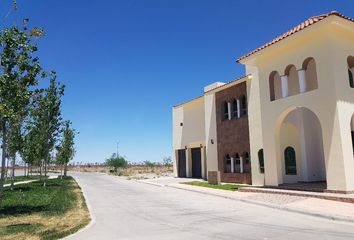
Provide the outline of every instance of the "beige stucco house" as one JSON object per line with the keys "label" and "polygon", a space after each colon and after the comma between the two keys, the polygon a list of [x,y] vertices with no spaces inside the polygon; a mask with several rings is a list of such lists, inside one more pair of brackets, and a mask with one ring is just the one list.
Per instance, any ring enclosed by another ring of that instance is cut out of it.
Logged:
{"label": "beige stucco house", "polygon": [[354,157],[353,153],[354,129],[354,20],[334,11],[320,16],[312,17],[280,36],[238,59],[238,63],[245,65],[245,76],[227,83],[218,82],[205,87],[203,95],[195,99],[173,107],[173,132],[174,168],[176,176],[204,178],[212,182],[231,182],[258,185],[277,186],[285,183],[308,182],[326,182],[327,190],[346,193],[354,191]]}

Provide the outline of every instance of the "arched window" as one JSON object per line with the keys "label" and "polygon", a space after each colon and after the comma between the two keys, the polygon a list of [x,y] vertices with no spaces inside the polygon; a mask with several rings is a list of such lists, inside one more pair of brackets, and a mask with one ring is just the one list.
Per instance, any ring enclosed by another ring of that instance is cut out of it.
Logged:
{"label": "arched window", "polygon": [[224,104],[224,108],[223,117],[224,120],[228,120],[229,119],[228,104],[225,100]]}
{"label": "arched window", "polygon": [[240,173],[240,158],[238,153],[237,152],[234,156],[234,162],[235,160],[234,167],[234,172],[236,173]]}
{"label": "arched window", "polygon": [[300,92],[299,87],[299,80],[297,71],[294,65],[290,65],[286,67],[285,71],[285,75],[289,76],[288,77],[288,96],[290,96],[298,94]]}
{"label": "arched window", "polygon": [[310,57],[306,59],[305,59],[302,66],[303,70],[305,70],[306,90],[306,91],[310,91],[318,88],[317,78],[316,63],[314,58]]}
{"label": "arched window", "polygon": [[232,106],[232,117],[234,118],[238,118],[238,104],[236,99],[233,99]]}
{"label": "arched window", "polygon": [[281,79],[279,74],[277,71],[273,71],[269,76],[269,80],[270,96],[270,100],[273,101],[277,99],[278,99],[282,98],[281,81]]}
{"label": "arched window", "polygon": [[247,115],[247,99],[245,95],[243,95],[240,97],[241,113],[242,116]]}
{"label": "arched window", "polygon": [[246,173],[250,173],[251,170],[250,161],[249,153],[248,152],[244,152],[243,155],[243,164],[244,172]]}
{"label": "arched window", "polygon": [[351,119],[351,135],[352,141],[353,155],[354,153],[354,113]]}
{"label": "arched window", "polygon": [[285,171],[286,175],[295,175],[297,174],[296,163],[296,154],[294,148],[289,146],[289,147],[286,148],[284,152],[285,166]]}
{"label": "arched window", "polygon": [[263,149],[260,149],[258,152],[258,153],[259,169],[260,173],[264,173],[264,156]]}
{"label": "arched window", "polygon": [[229,154],[226,154],[225,158],[225,162],[224,171],[226,173],[230,173],[231,171],[231,159]]}
{"label": "arched window", "polygon": [[347,59],[348,67],[348,71],[349,83],[351,88],[354,88],[354,77],[353,79],[354,71],[354,58],[353,56],[349,56]]}

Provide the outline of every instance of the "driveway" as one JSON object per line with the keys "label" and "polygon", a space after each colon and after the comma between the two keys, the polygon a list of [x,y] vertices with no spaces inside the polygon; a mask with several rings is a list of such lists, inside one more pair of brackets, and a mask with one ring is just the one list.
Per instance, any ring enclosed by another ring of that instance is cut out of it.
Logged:
{"label": "driveway", "polygon": [[309,239],[313,240],[334,239],[354,239],[354,225],[293,213],[245,203],[219,197],[206,195],[173,188],[155,186],[101,174],[89,173],[73,173],[85,193],[95,219],[93,224],[88,228],[67,239],[101,240],[120,239],[159,239],[163,240],[180,239],[202,239],[258,239],[266,240],[275,239]]}

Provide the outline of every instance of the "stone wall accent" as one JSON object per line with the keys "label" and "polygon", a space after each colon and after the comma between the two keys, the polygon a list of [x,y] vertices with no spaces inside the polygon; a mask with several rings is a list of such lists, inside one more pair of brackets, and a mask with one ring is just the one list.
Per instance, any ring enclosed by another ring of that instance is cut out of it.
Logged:
{"label": "stone wall accent", "polygon": [[[224,173],[225,166],[224,165],[224,159],[227,154],[233,155],[237,152],[241,157],[244,152],[248,152],[250,155],[249,127],[248,122],[248,115],[244,115],[239,118],[234,118],[230,120],[224,120],[224,101],[232,103],[233,99],[241,99],[242,94],[247,97],[247,86],[245,81],[216,93],[216,101],[217,135],[218,143],[217,147],[218,151],[218,168],[220,172],[222,182],[241,183],[250,184],[252,183],[251,174],[251,170],[247,173]],[[246,168],[250,170],[250,163]]]}

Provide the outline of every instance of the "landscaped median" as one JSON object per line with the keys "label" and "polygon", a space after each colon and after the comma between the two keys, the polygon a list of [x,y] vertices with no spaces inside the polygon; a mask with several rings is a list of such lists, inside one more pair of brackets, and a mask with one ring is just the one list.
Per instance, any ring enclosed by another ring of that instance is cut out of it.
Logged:
{"label": "landscaped median", "polygon": [[62,238],[75,232],[89,223],[90,219],[89,213],[82,193],[80,188],[76,182],[72,177],[66,177],[64,178],[48,179],[45,188],[42,183],[38,181],[25,184],[16,185],[13,191],[6,187],[0,201],[0,239],[26,239],[33,240],[41,239],[45,240]]}
{"label": "landscaped median", "polygon": [[209,184],[208,182],[196,181],[192,181],[190,182],[184,182],[180,183],[183,184],[195,186],[211,188],[216,189],[232,191],[235,191],[241,188],[242,187],[241,185],[231,184],[221,184],[217,185],[213,184]]}

